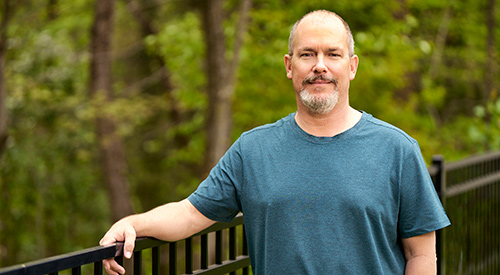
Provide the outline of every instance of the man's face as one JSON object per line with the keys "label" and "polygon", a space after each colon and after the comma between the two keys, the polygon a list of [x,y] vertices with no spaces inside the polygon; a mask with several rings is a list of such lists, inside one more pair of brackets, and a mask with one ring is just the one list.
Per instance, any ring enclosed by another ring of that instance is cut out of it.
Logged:
{"label": "man's face", "polygon": [[323,114],[327,113],[334,108],[337,102],[347,103],[349,83],[355,77],[358,61],[357,56],[350,57],[347,42],[347,36],[345,28],[341,21],[335,17],[319,18],[310,16],[303,19],[297,28],[293,45],[293,56],[285,55],[285,65],[287,72],[287,77],[292,80],[297,97],[297,101],[314,113]]}

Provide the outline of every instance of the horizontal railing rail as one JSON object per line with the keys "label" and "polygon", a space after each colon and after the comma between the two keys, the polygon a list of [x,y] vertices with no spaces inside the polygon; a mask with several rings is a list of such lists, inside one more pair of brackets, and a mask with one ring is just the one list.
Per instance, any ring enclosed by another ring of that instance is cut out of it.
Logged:
{"label": "horizontal railing rail", "polygon": [[[214,275],[232,273],[241,270],[242,274],[248,274],[250,262],[243,225],[243,217],[240,213],[231,223],[216,223],[210,227],[186,239],[175,242],[168,242],[150,238],[138,238],[135,243],[133,262],[133,274],[143,274],[143,250],[152,249],[151,264],[151,274],[177,274],[177,243],[185,241],[185,268],[183,274],[201,274]],[[102,260],[111,258],[115,258],[119,263],[123,264],[123,242],[107,246],[98,246],[52,257],[0,269],[0,275],[16,275],[27,274],[31,275],[56,274],[62,271],[70,270],[72,274],[81,274],[83,266],[93,265],[93,274],[103,274]],[[200,236],[201,251],[200,262],[200,269],[193,271],[193,238]],[[160,272],[160,247],[169,244],[169,263],[168,272]],[[215,264],[208,266],[209,258],[208,234],[215,233]],[[236,227],[241,227],[241,245],[238,253]],[[226,229],[228,232],[228,242],[223,241],[223,233]],[[223,246],[225,242],[228,246],[228,253],[224,253]],[[228,259],[223,260],[225,254],[229,254]]]}
{"label": "horizontal railing rail", "polygon": [[446,198],[453,197],[473,190],[482,188],[500,181],[500,151],[469,157],[460,161],[445,163],[443,168],[446,174],[445,176],[446,182],[443,194]]}

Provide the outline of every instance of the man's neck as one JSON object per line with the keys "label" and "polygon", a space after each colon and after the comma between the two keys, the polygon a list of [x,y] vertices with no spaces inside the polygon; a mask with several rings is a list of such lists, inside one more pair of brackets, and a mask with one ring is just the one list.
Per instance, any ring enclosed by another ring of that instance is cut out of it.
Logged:
{"label": "man's neck", "polygon": [[309,134],[320,137],[332,137],[346,131],[355,126],[357,122],[361,119],[362,114],[348,105],[344,107],[338,106],[328,113],[323,115],[310,113],[305,109],[299,109],[295,115],[295,119],[300,128]]}

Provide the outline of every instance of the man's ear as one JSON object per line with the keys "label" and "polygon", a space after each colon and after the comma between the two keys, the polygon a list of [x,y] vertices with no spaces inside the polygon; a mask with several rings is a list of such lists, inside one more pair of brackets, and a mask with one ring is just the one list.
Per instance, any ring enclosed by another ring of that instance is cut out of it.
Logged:
{"label": "man's ear", "polygon": [[291,56],[288,54],[287,53],[284,57],[284,63],[286,71],[286,74],[288,79],[292,79],[292,56]]}
{"label": "man's ear", "polygon": [[350,70],[350,74],[349,79],[352,80],[354,79],[356,74],[359,62],[359,59],[357,55],[353,55],[350,59],[350,67],[349,65]]}

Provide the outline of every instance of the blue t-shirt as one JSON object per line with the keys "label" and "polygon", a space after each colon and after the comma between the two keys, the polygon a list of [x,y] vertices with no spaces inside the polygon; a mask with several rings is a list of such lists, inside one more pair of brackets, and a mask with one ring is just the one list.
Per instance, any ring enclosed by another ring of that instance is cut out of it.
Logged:
{"label": "blue t-shirt", "polygon": [[353,128],[333,137],[317,137],[308,134],[298,126],[292,114],[272,124],[261,126],[242,134],[212,170],[208,177],[188,199],[201,213],[213,220],[230,222],[240,210],[244,215],[245,225],[253,274],[404,274],[405,262],[401,239],[416,236],[442,228],[450,224],[436,193],[416,141],[400,130],[363,112],[361,120]]}

